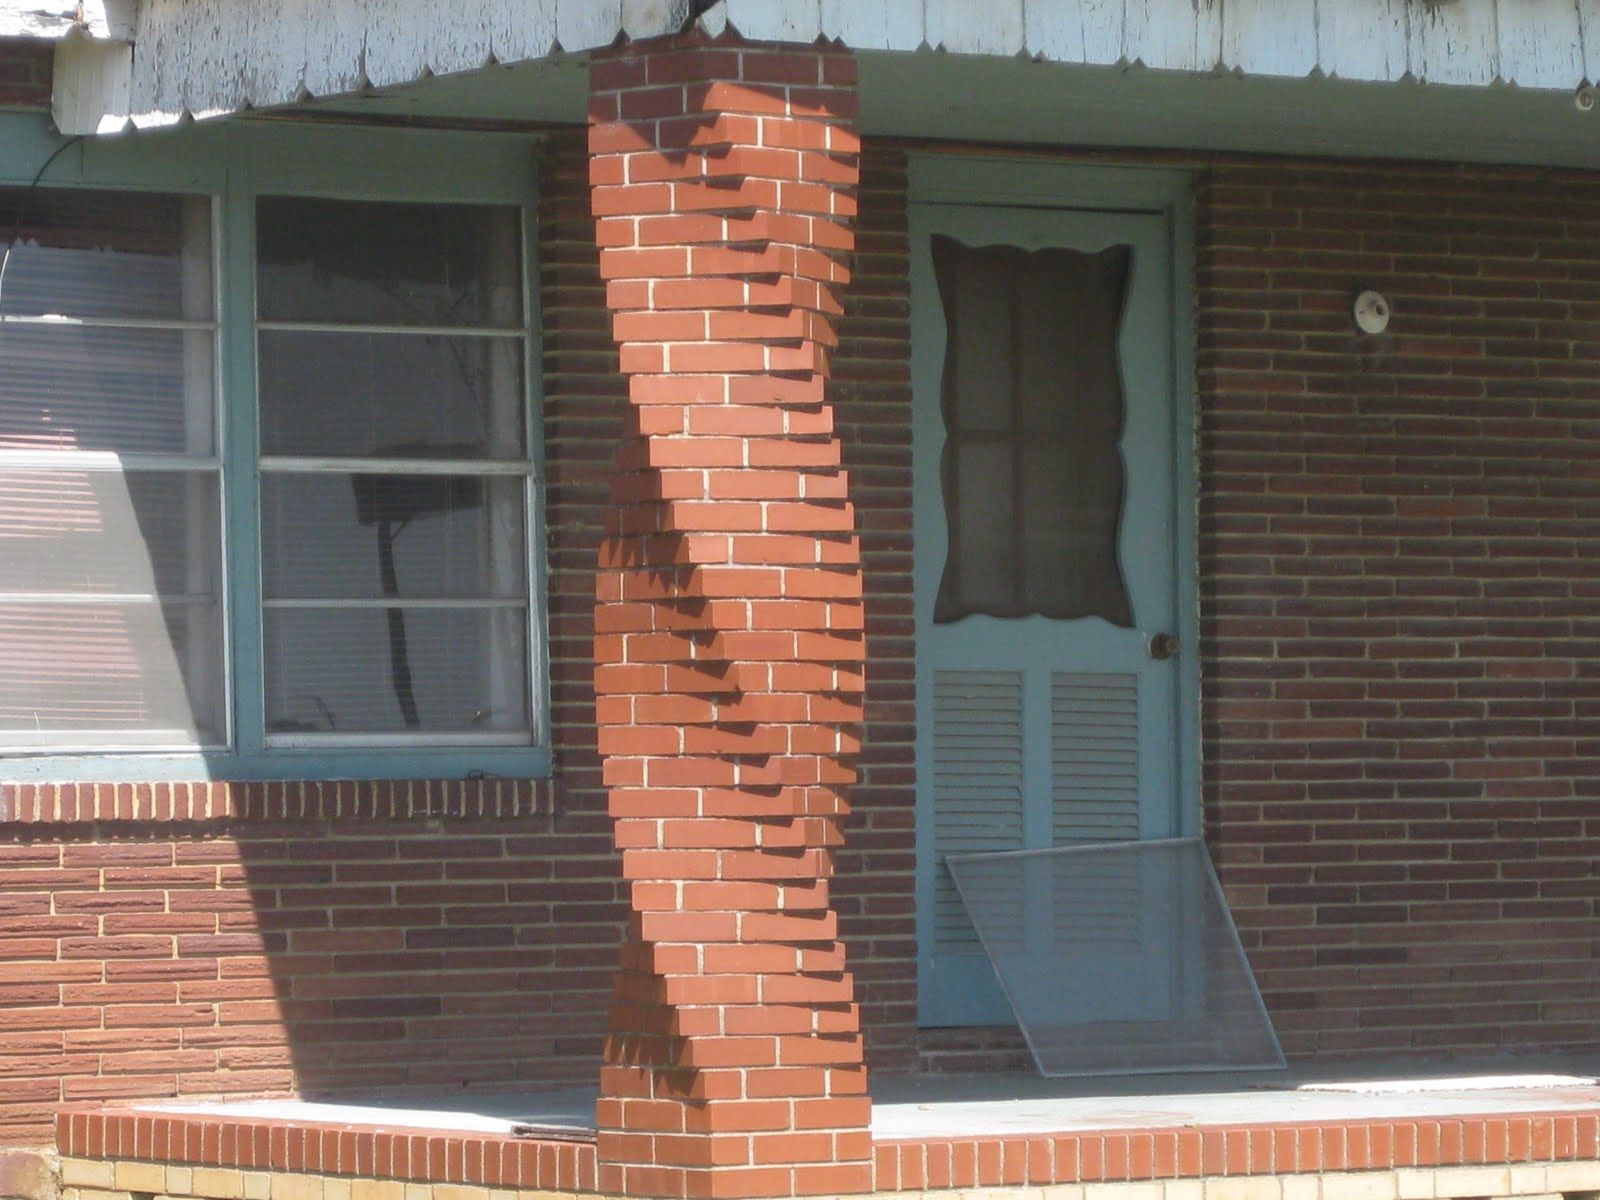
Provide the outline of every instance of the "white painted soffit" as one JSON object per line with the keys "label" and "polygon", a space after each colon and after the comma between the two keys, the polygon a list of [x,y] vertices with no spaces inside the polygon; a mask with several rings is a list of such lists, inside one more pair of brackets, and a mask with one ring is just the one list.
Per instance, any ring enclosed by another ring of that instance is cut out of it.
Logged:
{"label": "white painted soffit", "polygon": [[[1600,0],[720,0],[703,19],[718,29],[726,22],[751,39],[807,42],[823,37],[862,50],[930,50],[1097,65],[1139,64],[1152,69],[1296,78],[1319,75],[1366,81],[1400,81],[1574,91],[1600,73]],[[125,111],[108,110],[97,129],[146,126],[412,83],[422,79],[603,47],[622,37],[640,38],[678,31],[688,19],[693,0],[476,0],[454,5],[432,0],[140,0]]]}

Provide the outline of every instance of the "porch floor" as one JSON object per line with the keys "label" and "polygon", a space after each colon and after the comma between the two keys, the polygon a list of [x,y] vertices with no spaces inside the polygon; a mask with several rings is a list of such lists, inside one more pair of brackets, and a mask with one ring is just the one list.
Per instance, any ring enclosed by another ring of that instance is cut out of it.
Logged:
{"label": "porch floor", "polygon": [[[1458,1067],[1432,1074],[1367,1068],[1358,1076],[1335,1076],[1323,1071],[1058,1079],[1023,1074],[874,1076],[872,1133],[877,1141],[933,1137],[992,1137],[1064,1132],[1365,1121],[1593,1111],[1600,1108],[1600,1061],[1563,1061],[1560,1069],[1516,1069],[1502,1064],[1497,1071],[1464,1072]],[[538,1092],[262,1100],[176,1101],[138,1105],[138,1111],[377,1128],[403,1128],[502,1135],[588,1137],[594,1133],[595,1089],[582,1087]]]}
{"label": "porch floor", "polygon": [[[1246,1075],[1059,1080],[1027,1075],[880,1077],[873,1079],[873,1190],[879,1193],[1066,1183],[1137,1183],[1220,1177],[1388,1172],[1377,1191],[1390,1200],[1397,1169],[1465,1170],[1462,1196],[1508,1196],[1513,1173],[1486,1183],[1480,1168],[1530,1168],[1514,1176],[1530,1197],[1600,1189],[1600,1063],[1567,1060],[1555,1065],[1512,1060],[1469,1073],[1460,1066],[1430,1074],[1366,1067],[1356,1076],[1263,1071]],[[537,1093],[170,1102],[71,1108],[57,1117],[57,1144],[63,1158],[87,1161],[85,1178],[118,1162],[204,1166],[577,1193],[594,1192],[598,1179],[591,1088]],[[349,1200],[335,1188],[321,1200]]]}

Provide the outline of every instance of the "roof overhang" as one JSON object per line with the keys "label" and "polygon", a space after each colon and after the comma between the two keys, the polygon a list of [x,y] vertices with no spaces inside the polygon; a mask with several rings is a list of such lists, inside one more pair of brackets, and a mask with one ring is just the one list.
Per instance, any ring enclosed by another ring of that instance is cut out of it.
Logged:
{"label": "roof overhang", "polygon": [[[465,8],[432,0],[319,0],[315,3],[261,3],[256,0],[97,0],[59,37],[56,114],[62,132],[103,134],[339,97],[357,97],[501,66],[567,58],[621,41],[676,33],[697,22],[713,35],[729,27],[753,40],[807,43],[823,38],[861,51],[922,52],[1185,75],[1194,78],[1444,84],[1460,89],[1587,96],[1588,81],[1600,73],[1600,0],[1025,0],[715,0],[481,0]],[[58,24],[68,6],[57,0],[44,7]]]}

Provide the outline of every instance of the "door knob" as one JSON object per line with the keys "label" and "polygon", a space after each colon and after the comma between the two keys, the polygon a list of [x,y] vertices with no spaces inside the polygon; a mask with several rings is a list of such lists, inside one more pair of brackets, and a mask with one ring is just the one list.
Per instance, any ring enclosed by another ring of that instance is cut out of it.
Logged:
{"label": "door knob", "polygon": [[1150,637],[1148,646],[1150,658],[1157,661],[1165,661],[1174,657],[1179,653],[1180,645],[1178,636],[1168,633],[1159,633]]}

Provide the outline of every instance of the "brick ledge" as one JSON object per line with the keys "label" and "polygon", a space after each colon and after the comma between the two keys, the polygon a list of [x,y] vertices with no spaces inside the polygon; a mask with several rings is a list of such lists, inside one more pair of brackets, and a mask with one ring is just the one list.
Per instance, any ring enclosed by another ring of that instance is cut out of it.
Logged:
{"label": "brick ledge", "polygon": [[594,1191],[596,1175],[594,1145],[589,1142],[430,1129],[394,1128],[262,1118],[223,1117],[153,1110],[77,1110],[60,1111],[56,1120],[57,1149],[62,1158],[83,1158],[396,1179],[422,1183],[465,1184],[521,1189]]}
{"label": "brick ledge", "polygon": [[77,825],[117,822],[140,823],[181,823],[479,818],[510,819],[552,812],[552,780],[495,778],[480,779],[356,780],[318,780],[287,782],[170,781],[143,783],[0,783],[0,824]]}
{"label": "brick ledge", "polygon": [[[1007,1136],[880,1140],[874,1146],[875,1192],[1311,1174],[1416,1168],[1500,1167],[1600,1160],[1600,1109],[1587,1111],[1173,1128],[1102,1130]],[[595,1190],[594,1144],[469,1133],[126,1110],[78,1109],[57,1114],[57,1143],[62,1156],[390,1178],[422,1182],[570,1191]]]}
{"label": "brick ledge", "polygon": [[997,1137],[906,1139],[878,1142],[875,1147],[876,1189],[882,1191],[1235,1177],[1466,1166],[1507,1166],[1540,1162],[1588,1160],[1600,1157],[1600,1109],[1586,1112],[1558,1112],[1405,1119],[1387,1119],[1071,1132]]}

